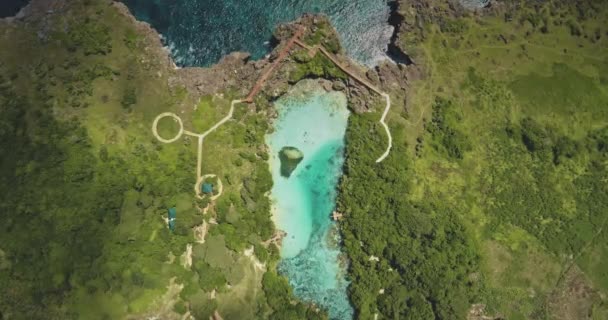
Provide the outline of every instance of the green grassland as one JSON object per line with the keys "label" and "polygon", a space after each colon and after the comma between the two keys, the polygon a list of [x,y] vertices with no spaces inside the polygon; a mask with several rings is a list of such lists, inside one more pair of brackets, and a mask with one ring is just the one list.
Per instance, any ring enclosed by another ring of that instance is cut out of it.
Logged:
{"label": "green grassland", "polygon": [[[606,248],[608,212],[608,87],[606,79],[608,58],[608,7],[592,1],[527,3],[523,1],[512,1],[521,5],[517,10],[500,9],[482,16],[470,13],[460,18],[445,17],[422,25],[422,36],[405,35],[403,47],[410,49],[413,60],[425,69],[425,77],[412,83],[405,105],[396,105],[387,118],[395,139],[395,147],[385,164],[374,165],[373,158],[382,142],[362,137],[360,131],[381,130],[373,121],[378,114],[363,119],[351,119],[347,136],[346,177],[341,186],[340,207],[348,216],[342,226],[346,250],[351,258],[351,295],[360,319],[367,319],[376,314],[385,319],[464,319],[472,304],[484,303],[486,315],[502,316],[508,319],[604,319],[608,317]],[[450,9],[444,1],[430,1],[432,8]],[[369,262],[369,255],[380,256],[380,264]],[[398,276],[386,270],[400,270]]]}
{"label": "green grassland", "polygon": [[[324,317],[298,302],[292,303],[287,281],[273,272],[279,254],[274,245],[261,245],[274,234],[267,194],[272,185],[263,138],[268,128],[267,109],[253,110],[238,104],[234,119],[204,140],[203,173],[217,174],[224,184],[224,194],[202,214],[209,200],[195,201],[193,187],[196,177],[196,140],[185,135],[173,144],[162,144],[154,139],[151,129],[154,118],[161,112],[172,112],[180,116],[186,130],[202,133],[228,113],[234,87],[212,96],[199,96],[169,82],[176,72],[159,62],[160,58],[130,20],[105,2],[71,0],[62,14],[46,16],[45,20],[16,24],[0,23],[0,154],[0,209],[3,219],[0,231],[0,319],[115,319],[157,316],[163,319],[178,319],[187,312],[199,319],[207,319],[215,310],[229,318],[247,319],[273,317],[290,319]],[[178,125],[168,118],[160,121],[159,130],[162,137],[171,138],[177,133]],[[204,222],[209,226],[206,243],[196,244],[192,228]],[[170,233],[164,221],[170,207],[177,207],[176,231]],[[257,258],[265,263],[269,272],[262,271],[242,252],[253,245]],[[188,244],[193,244],[192,267],[184,267],[182,257]]]}

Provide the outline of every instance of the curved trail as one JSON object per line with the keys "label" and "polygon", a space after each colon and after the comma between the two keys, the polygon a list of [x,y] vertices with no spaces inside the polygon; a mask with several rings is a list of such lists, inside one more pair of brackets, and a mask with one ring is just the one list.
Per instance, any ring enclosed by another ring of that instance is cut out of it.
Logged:
{"label": "curved trail", "polygon": [[389,154],[391,150],[392,146],[392,136],[389,128],[385,121],[386,117],[387,116],[391,106],[391,102],[390,97],[388,94],[384,93],[380,94],[386,99],[386,106],[381,118],[380,121],[381,124],[384,128],[388,138],[388,145],[386,150],[376,161],[376,163],[379,163],[385,159]]}
{"label": "curved trail", "polygon": [[387,135],[388,142],[386,151],[376,160],[376,163],[380,163],[389,155],[392,148],[392,135],[388,126],[385,121],[391,106],[390,96],[386,93],[381,91],[373,85],[356,74],[343,65],[330,53],[322,46],[318,45],[311,47],[296,39],[294,42],[303,48],[309,50],[309,55],[314,56],[319,50],[340,69],[352,78],[366,87],[380,95],[386,99],[386,106],[379,122],[384,128]]}
{"label": "curved trail", "polygon": [[[183,124],[180,117],[175,114],[170,112],[162,113],[156,117],[154,121],[152,130],[155,137],[160,141],[164,143],[171,143],[177,140],[184,134],[198,138],[198,145],[197,168],[197,181],[202,175],[202,158],[203,142],[205,137],[219,128],[219,127],[232,118],[235,106],[235,104],[243,102],[242,100],[238,99],[231,102],[231,106],[229,112],[226,116],[205,132],[201,134],[196,133],[183,129]],[[171,139],[167,139],[163,138],[158,134],[157,127],[158,123],[160,119],[168,116],[174,118],[180,125],[180,130],[176,136]]]}

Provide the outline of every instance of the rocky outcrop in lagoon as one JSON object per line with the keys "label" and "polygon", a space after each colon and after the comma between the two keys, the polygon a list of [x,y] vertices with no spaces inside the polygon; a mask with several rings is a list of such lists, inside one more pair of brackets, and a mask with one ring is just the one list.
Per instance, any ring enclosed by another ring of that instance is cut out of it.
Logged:
{"label": "rocky outcrop in lagoon", "polygon": [[290,146],[287,146],[282,148],[279,152],[279,157],[281,164],[280,172],[283,177],[289,178],[298,165],[304,158],[304,154],[298,149]]}

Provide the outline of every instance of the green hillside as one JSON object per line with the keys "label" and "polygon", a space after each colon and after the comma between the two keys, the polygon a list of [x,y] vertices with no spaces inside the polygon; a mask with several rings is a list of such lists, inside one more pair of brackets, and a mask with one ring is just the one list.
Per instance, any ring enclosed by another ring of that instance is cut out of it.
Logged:
{"label": "green hillside", "polygon": [[[429,7],[401,1],[404,23],[416,21],[416,26],[401,34],[402,47],[409,49],[412,59],[425,70],[424,79],[413,81],[403,106],[392,109],[389,119],[397,145],[385,163],[375,165],[373,156],[380,153],[381,140],[370,139],[366,132],[383,129],[374,121],[379,115],[352,119],[348,130],[346,175],[341,188],[340,207],[347,216],[343,225],[347,253],[351,256],[352,298],[362,320],[376,315],[386,319],[455,319],[486,316],[510,319],[605,319],[608,315],[606,296],[608,289],[607,264],[608,232],[604,231],[608,216],[608,26],[608,6],[590,1],[502,2],[481,14],[453,12],[443,1],[426,1]],[[381,257],[377,263],[370,256]]]}
{"label": "green hillside", "polygon": [[[228,113],[234,88],[228,88],[220,94],[200,97],[172,79],[179,76],[151,49],[157,46],[126,16],[105,1],[70,1],[60,14],[28,19],[25,23],[0,23],[0,155],[0,210],[3,218],[0,235],[0,319],[105,319],[142,318],[153,315],[166,319],[179,319],[186,313],[204,320],[215,312],[241,319],[267,317],[274,312],[319,315],[301,304],[277,303],[291,299],[287,282],[271,271],[278,258],[276,245],[262,242],[274,236],[274,227],[270,219],[269,200],[264,195],[272,185],[263,138],[268,126],[266,110],[251,110],[239,105],[233,121],[204,141],[203,173],[217,173],[224,185],[223,196],[203,213],[209,201],[196,199],[191,189],[195,182],[197,146],[195,140],[185,136],[172,144],[160,144],[152,134],[152,123],[158,113],[169,111],[180,115],[187,130],[203,132]],[[169,138],[178,133],[178,126],[166,118],[159,123],[159,133]],[[165,222],[169,208],[177,208],[175,231],[171,232]],[[242,253],[251,246],[265,267],[261,268]],[[194,228],[205,226],[205,243],[195,242]],[[192,266],[185,264],[188,244],[192,244]]]}

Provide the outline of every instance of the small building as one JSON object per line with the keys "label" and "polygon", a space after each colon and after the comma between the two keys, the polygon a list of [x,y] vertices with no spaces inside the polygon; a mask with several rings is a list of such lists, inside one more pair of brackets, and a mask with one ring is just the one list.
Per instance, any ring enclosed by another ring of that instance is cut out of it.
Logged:
{"label": "small building", "polygon": [[203,183],[202,188],[201,186],[201,191],[205,194],[212,194],[213,192],[213,184],[209,183]]}
{"label": "small building", "polygon": [[176,208],[174,207],[168,209],[168,224],[171,231],[173,231],[175,226],[176,212]]}

